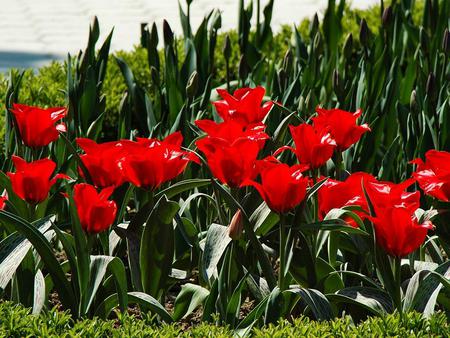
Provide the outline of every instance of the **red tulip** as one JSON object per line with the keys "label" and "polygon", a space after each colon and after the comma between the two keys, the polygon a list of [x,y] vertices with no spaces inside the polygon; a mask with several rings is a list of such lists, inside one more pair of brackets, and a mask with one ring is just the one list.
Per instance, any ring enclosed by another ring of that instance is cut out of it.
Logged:
{"label": "red tulip", "polygon": [[309,183],[309,178],[302,175],[302,172],[308,168],[303,165],[295,165],[291,167],[286,164],[278,162],[275,158],[268,158],[258,162],[258,170],[261,176],[261,183],[249,180],[244,184],[254,186],[258,191],[271,210],[278,213],[285,213],[294,208],[302,202],[306,195],[306,190]]}
{"label": "red tulip", "polygon": [[356,121],[362,113],[360,109],[356,113],[352,113],[338,109],[332,109],[328,110],[321,108],[316,108],[318,116],[312,118],[314,126],[317,130],[323,130],[328,131],[336,142],[339,151],[344,151],[359,140],[363,133],[371,130],[367,124],[357,125]]}
{"label": "red tulip", "polygon": [[8,172],[7,174],[10,179],[14,193],[24,200],[31,204],[38,204],[46,199],[52,186],[56,183],[56,180],[61,178],[68,179],[69,177],[63,174],[58,174],[52,178],[51,178],[56,166],[55,162],[49,159],[43,159],[28,163],[23,159],[13,155],[12,160],[16,169],[15,173]]}
{"label": "red tulip", "polygon": [[401,207],[413,211],[420,207],[420,192],[406,192],[405,190],[415,182],[412,178],[399,184],[391,183],[393,182],[373,181],[365,182],[365,188],[374,209],[376,215],[378,215],[383,209],[391,207]]}
{"label": "red tulip", "polygon": [[183,138],[179,131],[170,135],[163,140],[138,138],[137,142],[127,141],[122,141],[123,147],[127,154],[120,162],[125,179],[136,186],[146,189],[153,190],[157,188],[162,184],[173,179],[183,172],[189,162],[192,161],[198,163],[198,159],[193,153],[182,150],[181,145]]}
{"label": "red tulip", "polygon": [[247,128],[234,121],[229,121],[217,124],[213,121],[201,120],[195,122],[199,127],[208,133],[208,136],[196,142],[197,148],[205,154],[210,169],[213,175],[223,183],[231,187],[240,187],[245,180],[253,179],[256,175],[256,162],[259,151],[263,147],[268,135],[264,133],[265,126],[260,124]]}
{"label": "red tulip", "polygon": [[326,163],[328,159],[330,159],[336,147],[336,143],[329,133],[324,130],[318,131],[311,125],[304,123],[297,126],[289,126],[292,137],[295,144],[295,149],[287,146],[280,148],[274,155],[286,149],[293,151],[295,153],[299,163],[308,165],[312,170],[320,167]]}
{"label": "red tulip", "polygon": [[81,225],[84,231],[88,233],[99,233],[109,228],[113,223],[115,219],[117,210],[116,202],[108,200],[114,189],[114,187],[110,187],[103,189],[99,194],[94,186],[84,183],[75,185],[74,190],[74,199]]}
{"label": "red tulip", "polygon": [[[375,181],[377,180],[371,175],[363,172],[361,172],[351,174],[344,182],[329,179],[321,186],[318,192],[319,210],[319,218],[322,219],[326,216],[329,211],[335,208],[341,208],[347,206],[360,206],[365,211],[354,211],[362,220],[368,216],[369,209],[362,187],[362,181],[364,181],[364,185],[366,186],[368,182]],[[344,220],[354,227],[359,226],[351,217]]]}
{"label": "red tulip", "polygon": [[226,90],[220,89],[217,90],[218,94],[224,99],[219,101],[213,102],[218,114],[225,121],[234,120],[246,125],[261,122],[265,117],[273,106],[273,102],[271,101],[264,103],[261,107],[261,104],[265,94],[265,89],[261,86],[254,88],[241,88],[236,90],[233,95],[229,94]]}
{"label": "red tulip", "polygon": [[0,210],[3,210],[5,208],[6,204],[7,203],[5,203],[8,198],[6,191],[4,191],[4,192],[0,197]]}
{"label": "red tulip", "polygon": [[389,255],[396,257],[403,257],[413,252],[424,242],[428,230],[433,229],[433,224],[429,221],[419,222],[413,211],[407,208],[398,206],[392,206],[378,210],[376,217],[369,217],[374,225],[377,244],[383,248]]}
{"label": "red tulip", "polygon": [[427,194],[445,202],[450,202],[450,152],[431,150],[425,154],[425,163],[421,159],[417,159],[411,162],[418,165],[417,169],[413,176],[423,191]]}
{"label": "red tulip", "polygon": [[36,148],[45,146],[54,141],[59,137],[59,132],[66,132],[66,127],[64,123],[62,123],[55,125],[55,123],[65,117],[67,113],[66,108],[62,107],[58,107],[45,109],[19,104],[13,104],[11,111],[14,115],[20,134],[22,141],[26,146]]}
{"label": "red tulip", "polygon": [[[98,187],[120,186],[124,181],[122,170],[119,165],[120,161],[125,154],[124,148],[120,142],[109,142],[98,144],[93,140],[85,138],[77,138],[76,141],[80,148],[84,150],[85,154],[81,155],[80,157],[89,174],[93,184]],[[83,174],[81,169],[79,173]]]}

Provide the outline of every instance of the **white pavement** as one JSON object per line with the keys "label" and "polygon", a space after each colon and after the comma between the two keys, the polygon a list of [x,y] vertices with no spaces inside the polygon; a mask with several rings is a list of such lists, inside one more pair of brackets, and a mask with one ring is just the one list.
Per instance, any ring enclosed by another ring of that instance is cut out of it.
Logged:
{"label": "white pavement", "polygon": [[[89,24],[94,16],[98,16],[101,33],[100,42],[114,26],[114,33],[111,46],[111,50],[131,50],[135,44],[139,43],[140,33],[140,24],[144,22],[149,23],[156,22],[160,28],[163,19],[167,20],[176,33],[180,33],[181,29],[178,14],[178,0],[12,0],[0,0],[0,71],[13,66],[20,67],[36,67],[53,59],[65,58],[67,52],[76,53],[79,49],[84,48],[87,41]],[[272,23],[275,28],[282,24],[290,24],[299,23],[303,18],[313,16],[315,12],[322,13],[327,4],[328,0],[275,0]],[[222,31],[237,27],[238,0],[193,0],[191,8],[191,20],[193,27],[197,27],[206,13],[215,8],[222,10]],[[354,7],[363,8],[380,2],[377,0],[354,0],[350,2]],[[186,0],[180,0],[184,9]],[[262,8],[268,0],[262,0]]]}

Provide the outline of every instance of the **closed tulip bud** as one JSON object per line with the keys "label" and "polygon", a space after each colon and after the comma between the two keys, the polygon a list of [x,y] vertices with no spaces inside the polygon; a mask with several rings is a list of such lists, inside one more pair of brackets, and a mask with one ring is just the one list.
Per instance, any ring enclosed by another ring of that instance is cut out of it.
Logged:
{"label": "closed tulip bud", "polygon": [[245,55],[243,54],[240,59],[239,65],[238,67],[238,71],[240,79],[245,80],[247,77],[249,72],[248,65],[245,59]]}
{"label": "closed tulip bud", "polygon": [[165,45],[170,45],[173,43],[174,39],[174,35],[172,30],[169,24],[165,19],[163,22],[163,33],[164,41]]}
{"label": "closed tulip bud", "polygon": [[387,29],[391,25],[392,21],[393,13],[392,8],[393,7],[389,6],[383,11],[382,18],[382,23],[384,28]]}
{"label": "closed tulip bud", "polygon": [[365,19],[362,19],[360,25],[360,42],[362,46],[367,47],[368,47],[369,40],[370,36],[370,32],[369,28]]}
{"label": "closed tulip bud", "polygon": [[315,36],[318,31],[319,25],[319,21],[317,13],[316,13],[313,18],[310,25],[310,36],[311,38],[315,37]]}
{"label": "closed tulip bud", "polygon": [[150,34],[150,44],[155,48],[157,47],[159,40],[158,36],[157,27],[155,23],[153,23]]}
{"label": "closed tulip bud", "polygon": [[419,107],[417,101],[417,95],[416,90],[414,90],[411,92],[410,101],[410,111],[417,114],[419,111]]}
{"label": "closed tulip bud", "polygon": [[197,93],[198,87],[198,75],[197,71],[194,71],[191,75],[188,81],[186,88],[186,93],[187,97],[191,99],[194,98],[196,93]]}
{"label": "closed tulip bud", "polygon": [[352,33],[349,33],[346,39],[344,44],[343,51],[344,56],[346,59],[350,59],[352,55],[353,43],[353,38]]}
{"label": "closed tulip bud", "polygon": [[151,78],[153,83],[156,87],[159,87],[160,83],[159,73],[155,67],[151,66],[150,70],[151,74]]}
{"label": "closed tulip bud", "polygon": [[289,73],[291,71],[292,67],[292,63],[293,59],[291,50],[289,48],[285,54],[283,62],[283,69],[284,69],[286,73]]}
{"label": "closed tulip bud", "polygon": [[286,78],[287,78],[286,73],[284,69],[280,69],[278,72],[278,80],[281,86],[283,86],[285,84]]}
{"label": "closed tulip bud", "polygon": [[444,53],[447,57],[450,55],[450,35],[449,30],[447,27],[444,33],[442,44],[442,48]]}
{"label": "closed tulip bud", "polygon": [[228,227],[228,236],[234,240],[238,240],[241,236],[243,232],[243,227],[244,225],[242,216],[242,212],[239,208],[236,213],[234,215]]}
{"label": "closed tulip bud", "polygon": [[225,60],[229,60],[231,56],[231,43],[228,33],[225,38],[223,49],[223,53]]}
{"label": "closed tulip bud", "polygon": [[186,0],[187,5],[190,6],[193,0]]}

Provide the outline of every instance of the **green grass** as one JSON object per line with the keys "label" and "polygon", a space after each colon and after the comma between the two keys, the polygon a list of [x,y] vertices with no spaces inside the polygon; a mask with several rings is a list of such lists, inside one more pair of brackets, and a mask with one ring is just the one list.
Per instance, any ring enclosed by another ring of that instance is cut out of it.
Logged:
{"label": "green grass", "polygon": [[[128,315],[123,316],[119,315],[119,319],[105,321],[97,319],[74,321],[67,312],[59,312],[54,309],[38,316],[32,315],[30,310],[10,302],[1,302],[0,307],[0,337],[7,337],[102,337],[228,337],[232,336],[234,332],[225,327],[217,325],[204,323],[187,328],[178,324],[158,324],[153,316],[143,314],[141,319]],[[438,313],[426,320],[420,313],[408,313],[401,322],[399,315],[389,315],[385,317],[370,318],[356,325],[352,323],[350,317],[341,318],[332,321],[318,322],[305,317],[301,317],[289,322],[285,320],[259,329],[253,329],[249,335],[256,337],[378,337],[386,336],[396,337],[446,337],[450,336],[450,329],[446,316],[442,313]]]}

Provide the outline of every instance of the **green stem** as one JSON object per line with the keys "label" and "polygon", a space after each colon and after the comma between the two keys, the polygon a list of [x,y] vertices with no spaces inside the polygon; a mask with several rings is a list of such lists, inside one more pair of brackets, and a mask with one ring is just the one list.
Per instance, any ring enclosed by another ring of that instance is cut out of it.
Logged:
{"label": "green stem", "polygon": [[285,218],[286,217],[284,214],[280,214],[279,228],[280,232],[280,238],[279,245],[280,243],[279,252],[279,271],[278,282],[280,290],[282,291],[286,289],[285,284],[285,277],[287,272],[286,269],[286,253],[287,239],[288,241],[287,235],[285,223],[286,223]]}
{"label": "green stem", "polygon": [[342,152],[338,150],[336,152],[335,172],[335,176],[337,180],[342,180],[343,172],[344,169]]}
{"label": "green stem", "polygon": [[271,263],[264,250],[255,233],[254,232],[253,227],[246,216],[244,220],[244,225],[245,231],[249,239],[251,244],[255,250],[260,263],[263,274],[271,290],[275,287],[277,283],[274,274]]}
{"label": "green stem", "polygon": [[394,270],[395,290],[394,301],[397,311],[398,311],[401,318],[403,317],[402,300],[401,293],[402,295],[401,286],[401,258],[395,256],[394,261]]}

